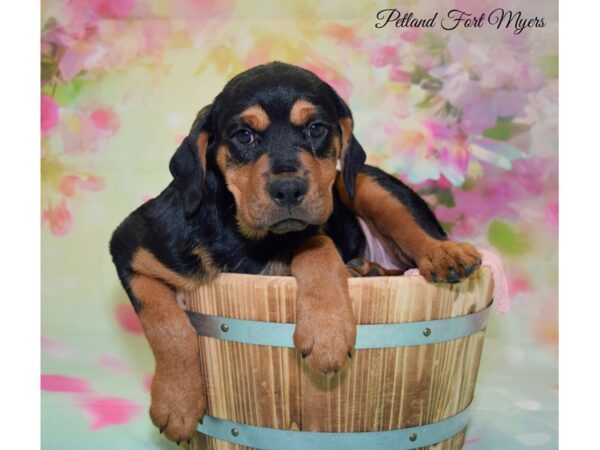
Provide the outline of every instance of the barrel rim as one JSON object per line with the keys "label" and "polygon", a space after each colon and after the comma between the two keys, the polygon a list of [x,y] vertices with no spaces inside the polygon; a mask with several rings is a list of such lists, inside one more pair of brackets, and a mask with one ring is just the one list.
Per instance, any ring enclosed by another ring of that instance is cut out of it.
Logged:
{"label": "barrel rim", "polygon": [[[235,280],[244,280],[263,281],[267,284],[274,283],[278,283],[286,285],[289,284],[296,288],[296,281],[293,276],[263,275],[226,272],[222,272],[215,278],[210,283],[229,283]],[[392,276],[362,277],[350,277],[348,280],[350,286],[357,286],[368,285],[379,282],[387,282],[392,281],[400,283],[417,283],[427,285],[433,285],[421,275],[394,275]],[[455,286],[467,282],[474,278],[478,279],[484,276],[484,273],[491,274],[491,269],[486,266],[482,266],[467,278],[458,283],[437,283],[433,286],[437,287],[442,286]]]}

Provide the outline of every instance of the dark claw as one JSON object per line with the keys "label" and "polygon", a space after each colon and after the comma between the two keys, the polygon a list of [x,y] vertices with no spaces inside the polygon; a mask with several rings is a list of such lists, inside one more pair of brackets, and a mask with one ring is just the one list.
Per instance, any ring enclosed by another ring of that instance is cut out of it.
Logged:
{"label": "dark claw", "polygon": [[347,267],[348,266],[352,268],[359,268],[364,266],[365,262],[365,261],[359,258],[354,258],[347,263]]}
{"label": "dark claw", "polygon": [[159,428],[159,433],[162,434],[164,430],[163,428]]}
{"label": "dark claw", "polygon": [[433,272],[431,274],[432,280],[433,282],[437,282],[439,281],[437,273]]}
{"label": "dark claw", "polygon": [[352,353],[350,352],[348,352],[348,356],[351,360],[352,356]]}
{"label": "dark claw", "polygon": [[175,443],[179,446],[180,445],[180,441],[178,441]]}
{"label": "dark claw", "polygon": [[309,353],[309,352],[305,350],[304,349],[301,353],[302,358],[305,359],[306,357]]}
{"label": "dark claw", "polygon": [[476,269],[476,266],[472,266],[464,264],[461,264],[462,266],[466,277],[470,276]]}
{"label": "dark claw", "polygon": [[450,268],[449,273],[447,280],[450,283],[455,283],[459,282],[461,277],[460,276],[458,272],[453,268]]}
{"label": "dark claw", "polygon": [[187,444],[190,445],[191,443],[191,439],[187,441]]}
{"label": "dark claw", "polygon": [[334,369],[334,374],[337,374],[338,372],[338,370]]}
{"label": "dark claw", "polygon": [[373,267],[367,272],[366,276],[372,277],[376,276],[380,276],[382,275],[380,271],[379,271],[377,267]]}

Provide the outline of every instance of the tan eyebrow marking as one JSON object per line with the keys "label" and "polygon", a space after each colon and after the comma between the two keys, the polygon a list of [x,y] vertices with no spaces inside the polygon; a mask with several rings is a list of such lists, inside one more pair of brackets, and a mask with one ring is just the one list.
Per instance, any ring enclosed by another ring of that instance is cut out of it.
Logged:
{"label": "tan eyebrow marking", "polygon": [[270,120],[266,112],[261,107],[257,105],[253,105],[242,112],[240,116],[245,123],[252,128],[257,131],[263,131],[267,129],[270,124]]}
{"label": "tan eyebrow marking", "polygon": [[291,109],[290,114],[290,119],[291,123],[298,126],[302,126],[306,124],[309,119],[315,114],[316,110],[315,105],[305,100],[301,99],[297,100]]}

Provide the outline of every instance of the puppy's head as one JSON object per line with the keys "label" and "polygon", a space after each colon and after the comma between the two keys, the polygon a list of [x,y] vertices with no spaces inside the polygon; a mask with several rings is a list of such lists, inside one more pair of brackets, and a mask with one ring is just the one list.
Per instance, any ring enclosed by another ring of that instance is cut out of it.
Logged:
{"label": "puppy's head", "polygon": [[200,112],[190,134],[175,154],[170,165],[176,185],[183,195],[188,216],[194,213],[200,204],[203,193],[204,176],[208,166],[215,167],[222,175],[228,189],[235,199],[237,222],[242,233],[251,238],[261,238],[270,233],[284,233],[301,230],[310,225],[320,225],[325,223],[333,211],[332,187],[336,176],[336,163],[340,160],[343,179],[349,196],[353,196],[356,176],[367,156],[352,134],[353,122],[349,108],[330,86],[305,69],[281,63],[270,63],[246,71],[231,80],[211,105]]}

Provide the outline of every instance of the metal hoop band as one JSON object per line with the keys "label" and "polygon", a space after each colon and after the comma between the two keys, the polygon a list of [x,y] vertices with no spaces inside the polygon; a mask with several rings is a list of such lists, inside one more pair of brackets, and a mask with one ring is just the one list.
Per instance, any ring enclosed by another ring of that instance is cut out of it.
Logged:
{"label": "metal hoop band", "polygon": [[292,431],[246,425],[209,416],[204,416],[202,424],[198,424],[197,431],[213,438],[249,447],[266,450],[312,450],[316,449],[339,450],[345,450],[356,448],[375,450],[407,450],[436,444],[450,438],[458,433],[466,427],[469,419],[469,406],[461,412],[442,421],[415,427],[387,431],[367,432],[344,432],[340,433]]}
{"label": "metal hoop band", "polygon": [[[448,341],[465,337],[477,333],[485,328],[490,308],[489,304],[485,309],[472,314],[444,319],[414,322],[387,324],[358,325],[355,349],[393,348],[397,347],[423,345]],[[278,347],[294,347],[293,338],[295,324],[245,320],[215,316],[190,311],[186,312],[198,335],[228,341],[249,344]]]}

